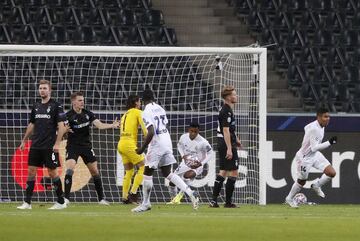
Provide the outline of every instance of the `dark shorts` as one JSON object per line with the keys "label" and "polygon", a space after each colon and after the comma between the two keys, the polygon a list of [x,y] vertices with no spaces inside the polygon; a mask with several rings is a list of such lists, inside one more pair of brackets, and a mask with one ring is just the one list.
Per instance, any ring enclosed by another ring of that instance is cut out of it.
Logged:
{"label": "dark shorts", "polygon": [[237,147],[233,146],[232,149],[233,156],[231,160],[226,159],[226,155],[227,149],[226,143],[225,143],[222,138],[221,140],[218,140],[218,146],[219,162],[220,170],[232,171],[233,170],[238,170],[238,164],[239,160],[237,151]]}
{"label": "dark shorts", "polygon": [[66,160],[74,159],[76,162],[77,163],[79,156],[83,159],[83,161],[85,164],[92,163],[96,161],[96,157],[94,152],[92,148],[84,147],[71,147],[66,149]]}
{"label": "dark shorts", "polygon": [[44,166],[50,169],[55,169],[60,166],[59,155],[58,153],[54,153],[52,149],[32,149],[30,148],[28,163],[29,166],[44,167]]}

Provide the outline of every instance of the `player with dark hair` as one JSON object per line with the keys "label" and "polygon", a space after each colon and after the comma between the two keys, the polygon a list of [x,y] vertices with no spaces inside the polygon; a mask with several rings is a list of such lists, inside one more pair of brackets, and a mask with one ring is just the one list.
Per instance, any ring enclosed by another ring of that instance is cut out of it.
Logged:
{"label": "player with dark hair", "polygon": [[149,145],[145,160],[145,165],[143,187],[143,200],[142,204],[132,210],[132,212],[143,212],[151,209],[150,199],[150,195],[153,184],[153,172],[160,166],[163,176],[176,185],[179,189],[187,194],[191,199],[194,209],[197,209],[199,200],[194,194],[193,190],[177,175],[171,172],[171,165],[176,162],[172,148],[172,143],[169,132],[167,128],[168,121],[165,110],[160,106],[154,102],[153,92],[149,89],[146,89],[143,93],[143,99],[145,107],[143,114],[144,123],[147,129],[147,134],[144,142],[141,148],[137,149],[137,154],[142,154]]}
{"label": "player with dark hair", "polygon": [[[207,140],[199,134],[200,130],[200,126],[197,122],[193,122],[189,125],[188,132],[182,135],[178,141],[177,148],[181,156],[182,160],[178,167],[174,172],[176,174],[180,176],[184,181],[188,185],[198,176],[202,174],[204,165],[211,159],[213,152],[211,146]],[[169,189],[170,195],[173,199],[167,204],[180,204],[184,194],[181,190],[178,194],[177,189],[175,185],[170,182],[169,185]]]}
{"label": "player with dark hair", "polygon": [[35,184],[36,173],[38,168],[43,166],[47,167],[49,175],[52,181],[57,198],[57,202],[51,207],[48,209],[62,209],[66,208],[63,195],[62,184],[57,172],[57,168],[60,166],[59,155],[59,146],[66,129],[64,122],[66,121],[66,117],[62,107],[60,104],[51,98],[51,83],[47,80],[40,80],[38,91],[42,101],[34,103],[30,116],[30,122],[28,125],[20,146],[20,150],[24,150],[25,144],[28,138],[32,135],[32,143],[30,148],[28,164],[28,174],[26,186],[25,199],[23,205],[16,207],[19,209],[32,209],[31,205],[31,201]]}
{"label": "player with dark hair", "polygon": [[[127,112],[125,112],[121,119],[120,135],[120,139],[118,145],[118,151],[122,158],[123,163],[125,171],[122,188],[122,202],[125,204],[133,203],[137,203],[138,196],[137,191],[143,180],[144,166],[144,155],[136,153],[137,146],[138,130],[139,126],[142,128],[144,136],[146,137],[147,131],[142,118],[141,103],[139,96],[135,95],[130,95],[127,100]],[[131,181],[135,171],[133,166],[137,166],[138,170],[134,178],[133,185],[130,191]]]}
{"label": "player with dark hair", "polygon": [[313,167],[323,172],[323,174],[311,187],[317,195],[323,198],[326,196],[321,189],[322,186],[331,180],[331,178],[335,177],[336,173],[335,169],[331,166],[330,162],[326,159],[320,151],[332,145],[337,143],[337,137],[335,136],[331,137],[328,141],[322,142],[324,135],[324,129],[329,124],[330,118],[329,110],[326,108],[319,108],[317,111],[317,119],[304,127],[305,134],[304,135],[301,147],[294,158],[297,164],[298,179],[294,183],[290,191],[285,200],[285,202],[294,208],[298,207],[297,203],[294,201],[294,197],[302,188],[305,184],[309,174],[310,169]]}
{"label": "player with dark hair", "polygon": [[68,139],[66,149],[66,158],[67,156],[66,164],[65,187],[65,202],[69,204],[70,193],[72,184],[72,179],[77,162],[79,157],[81,157],[91,174],[95,187],[100,205],[110,205],[104,198],[102,183],[99,171],[97,165],[97,160],[94,152],[92,148],[92,144],[90,138],[90,127],[92,124],[99,129],[106,129],[119,128],[120,123],[116,120],[111,124],[103,123],[90,111],[84,108],[84,97],[82,92],[75,92],[71,94],[72,109],[66,113],[70,130],[68,134]]}
{"label": "player with dark hair", "polygon": [[226,177],[228,178],[225,186],[226,200],[224,207],[227,208],[234,208],[237,206],[232,203],[232,198],[236,180],[238,176],[238,159],[237,148],[241,148],[241,143],[235,134],[236,126],[235,116],[233,110],[235,103],[237,103],[237,95],[234,86],[225,86],[222,91],[221,95],[225,103],[224,104],[219,112],[217,133],[218,147],[220,171],[216,177],[213,190],[213,197],[210,203],[210,207],[217,208],[219,207],[217,200]]}

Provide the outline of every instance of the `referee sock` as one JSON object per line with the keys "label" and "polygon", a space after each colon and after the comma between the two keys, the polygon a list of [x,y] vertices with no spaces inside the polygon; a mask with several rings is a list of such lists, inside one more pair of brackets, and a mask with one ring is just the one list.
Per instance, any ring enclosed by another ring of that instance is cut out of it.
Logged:
{"label": "referee sock", "polygon": [[66,171],[65,180],[64,178],[65,194],[65,198],[68,199],[70,198],[70,193],[72,185],[72,180],[73,172],[75,172],[71,169],[67,169]]}
{"label": "referee sock", "polygon": [[217,202],[217,199],[219,195],[224,182],[225,178],[220,175],[217,175],[216,179],[214,183],[213,194],[213,201],[216,202]]}
{"label": "referee sock", "polygon": [[35,184],[35,180],[32,180],[35,178],[29,178],[27,179],[31,179],[26,182],[25,200],[24,201],[29,204],[31,204],[31,201],[32,197]]}
{"label": "referee sock", "polygon": [[131,170],[126,170],[123,179],[122,193],[122,197],[124,200],[128,199],[128,195],[131,183],[132,177],[134,173],[134,169],[129,169]]}
{"label": "referee sock", "polygon": [[231,177],[228,177],[225,187],[226,199],[226,204],[231,204],[232,202],[232,198],[235,185],[236,179],[236,177],[235,177],[229,176]]}
{"label": "referee sock", "polygon": [[146,205],[146,206],[150,205],[150,196],[153,185],[153,177],[151,176],[144,175],[143,190],[143,200],[142,205]]}
{"label": "referee sock", "polygon": [[134,178],[133,184],[130,192],[134,194],[136,194],[140,185],[141,185],[143,181],[144,173],[145,166],[140,166]]}
{"label": "referee sock", "polygon": [[93,183],[94,181],[96,191],[98,196],[98,200],[100,201],[104,198],[103,189],[102,183],[100,175],[95,175],[97,176],[93,176]]}
{"label": "referee sock", "polygon": [[61,180],[59,176],[56,177],[52,179],[52,180],[55,190],[56,194],[58,198],[57,202],[61,204],[64,204],[64,199],[63,194],[64,194],[63,192]]}

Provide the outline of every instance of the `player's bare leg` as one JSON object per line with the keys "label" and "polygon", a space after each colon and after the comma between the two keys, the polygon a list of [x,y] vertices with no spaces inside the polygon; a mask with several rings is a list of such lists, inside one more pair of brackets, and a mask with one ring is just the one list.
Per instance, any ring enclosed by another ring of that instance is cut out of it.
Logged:
{"label": "player's bare leg", "polygon": [[100,205],[106,205],[106,206],[110,205],[108,201],[105,200],[104,195],[102,183],[101,177],[97,166],[97,161],[89,163],[88,162],[87,166],[93,179],[99,202]]}
{"label": "player's bare leg", "polygon": [[324,169],[324,173],[323,174],[315,183],[311,185],[311,187],[317,195],[323,198],[325,198],[325,195],[321,189],[322,186],[331,180],[331,178],[335,177],[336,176],[336,172],[334,168],[330,165]]}

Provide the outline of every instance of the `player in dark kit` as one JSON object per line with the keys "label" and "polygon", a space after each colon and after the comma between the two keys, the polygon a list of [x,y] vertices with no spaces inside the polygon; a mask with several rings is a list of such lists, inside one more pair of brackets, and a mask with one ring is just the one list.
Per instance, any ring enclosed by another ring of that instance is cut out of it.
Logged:
{"label": "player in dark kit", "polygon": [[39,85],[39,94],[41,97],[41,102],[35,103],[32,109],[30,117],[30,122],[27,127],[24,137],[20,146],[20,150],[24,150],[25,144],[28,138],[32,135],[32,143],[30,148],[28,164],[28,173],[25,198],[24,203],[16,208],[21,209],[32,209],[31,204],[31,200],[35,184],[35,179],[38,166],[39,167],[47,167],[49,175],[52,180],[57,197],[57,201],[50,209],[61,209],[66,208],[63,195],[62,184],[56,168],[60,166],[59,155],[59,146],[66,129],[64,122],[66,119],[62,106],[51,98],[51,83],[47,80],[40,80]]}
{"label": "player in dark kit", "polygon": [[97,165],[97,161],[92,146],[90,139],[90,127],[92,124],[99,129],[104,129],[119,128],[120,122],[116,120],[111,124],[102,123],[100,120],[98,120],[92,112],[84,109],[84,95],[80,92],[75,92],[71,95],[72,109],[65,114],[69,123],[69,129],[66,151],[66,164],[65,187],[65,203],[69,204],[69,200],[72,183],[72,178],[77,161],[80,155],[90,172],[94,182],[96,191],[98,196],[99,204],[104,205],[110,205],[104,198],[102,183]]}
{"label": "player in dark kit", "polygon": [[235,90],[233,86],[225,86],[221,93],[225,103],[224,104],[219,112],[217,133],[220,170],[217,176],[214,184],[213,195],[213,199],[210,203],[210,207],[218,208],[219,206],[217,200],[225,179],[227,176],[227,181],[225,186],[226,200],[224,207],[227,208],[233,208],[237,206],[232,203],[232,197],[235,185],[236,180],[238,176],[238,159],[237,148],[241,148],[241,142],[237,137],[235,133],[236,128],[236,124],[235,117],[233,111],[234,104],[237,102],[237,95]]}

